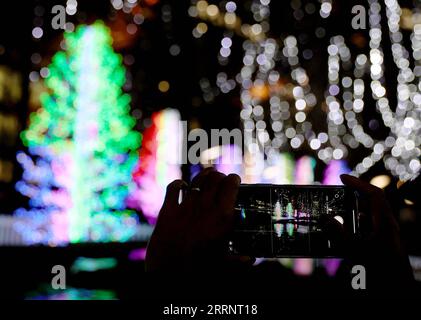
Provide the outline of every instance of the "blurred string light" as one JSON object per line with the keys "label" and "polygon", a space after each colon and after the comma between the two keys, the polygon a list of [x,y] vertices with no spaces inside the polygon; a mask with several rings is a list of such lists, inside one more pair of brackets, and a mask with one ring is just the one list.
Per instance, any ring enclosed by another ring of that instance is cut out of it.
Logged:
{"label": "blurred string light", "polygon": [[410,54],[403,45],[403,36],[400,30],[400,19],[402,11],[396,0],[385,0],[389,37],[392,44],[391,48],[394,62],[398,69],[397,84],[397,103],[396,110],[392,111],[386,95],[386,90],[382,83],[384,65],[383,52],[381,45],[382,35],[381,24],[381,4],[376,0],[370,0],[370,55],[371,67],[370,71],[372,92],[376,103],[377,109],[381,114],[384,125],[390,128],[389,136],[383,141],[377,142],[371,154],[363,159],[361,163],[357,164],[355,171],[360,174],[365,172],[377,162],[383,160],[387,169],[402,180],[408,180],[417,176],[421,168],[420,159],[421,151],[420,147],[421,143],[420,131],[421,125],[421,90],[419,78],[419,70],[418,65],[421,58],[418,51],[417,36],[420,32],[420,25],[414,25],[411,37],[413,48],[413,58],[415,62],[414,71],[410,67]]}
{"label": "blurred string light", "polygon": [[[160,0],[145,0],[141,1],[137,0],[110,0],[111,5],[116,12],[110,23],[113,34],[114,41],[114,45],[118,47],[123,46],[128,46],[128,44],[133,42],[134,36],[138,34],[140,27],[147,18],[154,18],[155,14],[151,9],[151,7],[157,4]],[[163,5],[161,18],[163,22],[168,22],[172,20],[170,7],[167,5]]]}
{"label": "blurred string light", "polygon": [[174,109],[166,109],[153,114],[151,125],[144,131],[142,145],[140,152],[140,160],[133,174],[133,178],[138,187],[131,190],[131,201],[130,205],[134,208],[140,209],[149,222],[155,223],[164,199],[167,185],[174,180],[181,178],[181,172],[177,157],[178,153],[178,147],[182,145],[183,134],[181,130],[180,121],[180,115],[178,111]]}
{"label": "blurred string light", "polygon": [[[383,160],[387,169],[402,180],[408,180],[418,175],[421,169],[420,157],[421,99],[421,24],[414,24],[411,36],[415,66],[414,71],[410,67],[410,55],[403,45],[403,36],[400,30],[400,18],[402,11],[396,0],[385,0],[386,12],[394,62],[398,68],[397,87],[398,104],[394,112],[390,106],[384,81],[384,55],[382,45],[381,13],[382,5],[376,0],[369,0],[370,40],[370,51],[368,55],[360,54],[353,59],[342,35],[333,36],[328,47],[328,86],[325,97],[327,132],[314,132],[312,124],[308,119],[308,112],[319,103],[310,86],[310,81],[305,69],[300,65],[298,43],[295,36],[289,35],[279,40],[267,36],[269,29],[268,19],[270,15],[269,0],[255,0],[250,4],[255,24],[244,24],[236,13],[237,4],[231,1],[220,7],[203,1],[193,1],[189,11],[190,16],[200,19],[204,23],[210,24],[224,28],[243,38],[243,66],[235,79],[241,86],[240,92],[243,109],[240,114],[246,134],[245,160],[247,168],[246,176],[258,178],[269,164],[267,158],[272,154],[290,149],[294,150],[308,146],[315,151],[319,159],[326,163],[347,159],[350,151],[362,146],[370,152],[353,169],[351,173],[358,176],[366,172],[379,161]],[[384,125],[390,129],[390,135],[384,140],[377,140],[364,130],[361,114],[366,109],[364,95],[370,90]],[[285,83],[281,75],[275,68],[281,54],[290,67],[292,83]],[[320,16],[328,18],[332,10],[332,1],[320,1]],[[371,82],[369,88],[365,88],[364,77],[367,69],[369,71]],[[301,10],[301,1],[291,1],[294,11]],[[316,36],[323,37],[322,28],[316,28]],[[268,122],[266,108],[270,110],[270,119]],[[267,100],[270,107],[264,107]],[[310,7],[306,11],[312,12]]]}
{"label": "blurred string light", "polygon": [[[315,136],[311,123],[307,121],[307,114],[317,103],[316,97],[312,92],[306,70],[300,66],[298,55],[297,39],[293,36],[285,37],[283,54],[291,66],[291,78],[296,82],[296,86],[290,86],[285,89],[279,74],[275,69],[278,54],[280,50],[278,42],[272,38],[268,38],[265,33],[269,31],[269,20],[270,12],[269,7],[270,1],[253,1],[251,8],[256,23],[252,25],[242,24],[240,19],[236,15],[234,20],[238,23],[236,28],[228,27],[246,39],[242,45],[245,52],[243,60],[244,65],[236,79],[241,86],[241,99],[243,106],[241,117],[244,123],[244,130],[251,132],[244,144],[251,146],[246,152],[253,150],[259,153],[259,148],[254,146],[263,145],[267,155],[286,146],[287,142],[293,150],[300,148],[305,141],[312,140]],[[209,6],[206,1],[199,1],[194,8],[189,10],[191,15],[213,22],[207,13]],[[251,176],[260,177],[268,163],[259,164],[260,160],[251,152],[246,157],[254,164],[245,171],[260,170],[260,172],[251,173]],[[265,100],[269,100],[270,105],[271,129],[266,125],[264,109],[262,105]],[[226,5],[227,13],[218,13],[225,18],[227,14],[234,14],[236,5],[230,3]],[[295,100],[293,111],[288,101],[279,98],[280,94],[289,95]],[[274,139],[270,137],[269,130],[274,131]],[[231,46],[233,41],[225,40],[227,45]],[[295,122],[291,119],[294,114]],[[217,86],[220,78],[218,74]]]}
{"label": "blurred string light", "polygon": [[163,93],[165,93],[169,91],[170,87],[170,85],[168,81],[162,80],[164,81],[160,81],[158,85],[158,89]]}
{"label": "blurred string light", "polygon": [[[237,6],[236,2],[232,1],[227,2],[224,8],[225,12],[218,8],[219,7],[204,0],[193,1],[191,6],[188,10],[188,12],[191,17],[198,18],[218,26],[222,26],[240,36],[254,40],[265,38],[265,33],[270,29],[268,23],[262,24],[257,23],[252,25],[242,23],[241,19],[237,16],[236,12]],[[268,17],[269,13],[269,0],[262,0],[262,2],[253,1],[252,9],[255,18],[259,19]],[[202,25],[199,23],[193,31],[193,35],[200,38],[199,33],[203,34],[207,32],[207,24]]]}
{"label": "blurred string light", "polygon": [[66,5],[66,14],[70,15],[71,16],[76,14],[77,12],[77,7],[78,5],[77,0],[67,0]]}
{"label": "blurred string light", "polygon": [[129,107],[130,97],[122,92],[122,87],[125,81],[125,70],[121,64],[122,58],[113,52],[109,30],[100,21],[88,26],[79,26],[75,33],[65,33],[66,49],[55,54],[46,74],[45,85],[50,90],[41,97],[42,108],[31,114],[29,128],[22,133],[22,140],[29,149],[29,153],[18,152],[17,159],[24,169],[22,180],[16,184],[16,189],[29,198],[30,209],[18,209],[15,213],[19,221],[16,227],[22,235],[27,243],[43,243],[54,245],[69,242],[94,241],[127,241],[136,233],[138,223],[136,214],[126,209],[125,203],[132,178],[131,174],[138,157],[136,151],[140,144],[140,134],[131,130],[136,122],[129,115]]}
{"label": "blurred string light", "polygon": [[[129,13],[133,14],[133,21],[137,24],[142,24],[144,20],[144,16],[142,14],[142,9],[156,5],[160,0],[141,0],[143,1],[137,0],[109,0],[113,8],[118,11],[122,11],[125,13]],[[165,22],[166,17],[165,17],[168,12],[164,12],[167,10],[163,10],[163,19]]]}
{"label": "blurred string light", "polygon": [[227,35],[228,36],[224,36],[221,41],[221,46],[218,57],[220,64],[225,65],[228,63],[228,59],[231,54],[232,38],[231,36]]}
{"label": "blurred string light", "polygon": [[22,96],[22,79],[21,74],[4,65],[0,65],[0,103],[7,105],[15,105],[21,100]]}
{"label": "blurred string light", "polygon": [[[318,158],[326,162],[344,159],[348,156],[348,148],[355,149],[362,143],[366,148],[371,148],[374,144],[373,140],[364,130],[361,124],[362,120],[359,115],[364,109],[364,96],[365,88],[364,81],[360,78],[364,75],[364,71],[367,59],[364,55],[358,55],[355,62],[354,75],[354,79],[348,76],[341,76],[341,70],[350,71],[352,66],[351,59],[351,53],[342,36],[338,35],[331,38],[330,44],[327,50],[329,55],[328,60],[328,79],[329,83],[325,103],[327,107],[328,137],[329,145],[318,152]],[[342,90],[342,96],[339,95]]]}
{"label": "blurred string light", "polygon": [[43,35],[43,29],[40,27],[36,27],[34,28],[33,28],[32,32],[32,36],[36,39],[40,39]]}
{"label": "blurred string light", "polygon": [[322,18],[328,18],[330,15],[332,11],[332,0],[320,0],[321,4],[319,13]]}

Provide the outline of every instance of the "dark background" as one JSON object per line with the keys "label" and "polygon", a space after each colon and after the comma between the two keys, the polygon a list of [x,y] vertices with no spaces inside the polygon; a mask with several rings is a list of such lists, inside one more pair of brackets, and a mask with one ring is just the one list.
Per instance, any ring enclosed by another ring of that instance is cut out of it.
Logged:
{"label": "dark background", "polygon": [[[132,113],[138,120],[136,128],[141,132],[150,125],[150,116],[154,111],[169,107],[179,109],[183,119],[188,120],[191,127],[214,128],[241,128],[239,114],[241,107],[238,87],[227,94],[218,93],[215,83],[217,73],[223,70],[232,78],[238,73],[242,63],[242,40],[233,36],[233,51],[228,66],[221,67],[218,63],[217,56],[224,29],[210,26],[208,31],[200,40],[192,37],[192,30],[199,21],[187,14],[191,2],[187,0],[162,1],[149,5],[139,2],[147,8],[148,16],[134,37],[127,37],[115,50],[123,55],[128,73],[128,82],[125,89],[132,97]],[[29,99],[29,73],[48,65],[53,54],[58,50],[63,31],[51,29],[51,6],[59,4],[65,5],[65,1],[53,0],[33,1],[3,1],[0,5],[0,65],[5,65],[22,76],[22,98],[16,103],[0,101],[0,114],[15,116],[18,122],[14,137],[0,135],[0,159],[14,163],[12,180],[0,181],[0,214],[10,213],[27,202],[14,189],[15,182],[19,180],[22,172],[15,159],[17,151],[23,148],[18,135],[27,125],[30,112]],[[113,289],[119,297],[136,297],[145,277],[142,273],[144,262],[127,262],[127,254],[131,249],[145,246],[144,243],[120,245],[78,245],[65,248],[38,248],[1,249],[0,274],[4,277],[0,285],[9,289],[1,291],[5,296],[24,297],[29,291],[38,290],[41,283],[48,284],[51,278],[51,266],[55,264],[70,266],[76,257],[83,255],[93,257],[114,256],[120,261],[118,270],[69,277],[69,282],[76,287]],[[321,102],[327,83],[327,47],[331,36],[339,34],[344,36],[351,50],[353,58],[360,53],[368,53],[368,31],[356,31],[351,28],[351,7],[356,4],[363,4],[368,8],[366,1],[334,1],[334,9],[329,19],[322,19],[317,11],[299,21],[294,18],[290,2],[273,0],[271,4],[270,36],[280,38],[293,33],[298,39],[301,55],[305,48],[313,50],[313,57],[310,61],[300,57],[303,66],[309,74],[313,91]],[[78,14],[67,18],[72,23],[88,23],[102,18],[112,29],[119,30],[118,24],[130,19],[121,12],[117,14],[108,0],[78,0]],[[369,128],[369,120],[379,120],[373,101],[366,91],[364,121],[364,127],[373,137],[382,138],[388,132],[380,126],[374,129]],[[419,219],[417,224],[403,225],[403,233],[408,241],[408,247],[413,254],[421,255]],[[385,50],[386,85],[391,94],[396,84],[396,71],[390,50]],[[213,100],[206,102],[200,84],[202,78],[209,79],[215,96]],[[237,1],[238,13],[244,21],[252,21],[249,11],[250,1]],[[324,284],[327,291],[336,287],[322,274],[316,274],[315,279],[309,279],[310,286],[316,286],[319,280]],[[395,200],[394,207],[398,213],[403,200],[392,187],[385,191]],[[351,167],[366,155],[363,150],[358,150],[348,156]],[[31,32],[34,26],[41,23],[44,31],[44,36],[38,40],[33,39]],[[378,164],[365,175],[364,179],[386,172],[382,164]],[[325,122],[320,120],[320,114],[315,110],[311,117],[316,129],[322,130]],[[158,83],[163,80],[170,82],[170,91],[164,94],[158,90]],[[179,56],[172,56],[168,49],[176,43],[181,49]],[[305,154],[314,155],[309,147],[305,147],[295,153],[296,158]],[[316,26],[325,28],[326,35],[322,38],[315,37]],[[31,57],[36,51],[43,59],[38,63],[31,62]],[[323,167],[319,162],[316,168],[316,179],[320,179]],[[413,1],[400,1],[401,6],[413,6]],[[392,93],[389,98],[391,106],[395,105],[396,97]],[[388,34],[383,32],[384,47],[388,44]],[[319,6],[317,1],[302,1],[302,7],[309,2]],[[189,168],[183,169],[185,178],[189,178]],[[38,18],[39,7],[44,9],[44,14]],[[381,23],[385,24],[385,12]],[[396,179],[390,185],[396,186]],[[403,31],[407,40],[407,31]]]}

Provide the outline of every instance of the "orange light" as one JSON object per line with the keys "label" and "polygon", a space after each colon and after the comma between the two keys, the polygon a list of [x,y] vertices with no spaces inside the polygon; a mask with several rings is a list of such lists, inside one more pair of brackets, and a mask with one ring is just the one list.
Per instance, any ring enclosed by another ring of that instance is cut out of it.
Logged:
{"label": "orange light", "polygon": [[168,92],[168,91],[170,87],[170,85],[168,81],[161,81],[160,83],[159,81],[158,88],[159,90],[164,93]]}
{"label": "orange light", "polygon": [[253,86],[250,90],[250,92],[253,98],[258,98],[262,100],[267,100],[269,97],[269,88],[267,85],[261,84],[262,85],[257,85]]}
{"label": "orange light", "polygon": [[152,6],[158,3],[160,1],[158,0],[145,0],[145,3],[150,6]]}

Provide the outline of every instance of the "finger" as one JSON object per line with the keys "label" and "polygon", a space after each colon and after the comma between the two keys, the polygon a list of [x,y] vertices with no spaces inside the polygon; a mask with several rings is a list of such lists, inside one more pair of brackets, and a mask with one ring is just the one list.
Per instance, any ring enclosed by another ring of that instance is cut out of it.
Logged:
{"label": "finger", "polygon": [[214,172],[210,172],[205,178],[203,182],[202,191],[202,200],[201,204],[204,208],[208,208],[212,206],[215,206],[216,202],[216,198],[217,192],[220,187],[220,183],[226,178],[226,175],[222,173],[215,171]]}
{"label": "finger", "polygon": [[218,212],[220,212],[225,215],[234,215],[234,208],[237,198],[239,187],[241,182],[241,178],[235,174],[231,174],[224,178],[220,185],[217,195],[216,204],[218,208]]}
{"label": "finger", "polygon": [[331,245],[334,250],[343,249],[347,243],[351,240],[349,235],[346,231],[342,223],[334,218],[330,217],[321,217],[320,221],[322,228],[326,233],[331,243]]}
{"label": "finger", "polygon": [[386,218],[390,223],[395,219],[390,215],[390,211],[387,207],[387,201],[383,192],[382,189],[379,188],[350,175],[341,175],[341,179],[343,183],[347,186],[352,188],[358,191],[364,195],[368,196],[370,211],[373,223],[374,230],[377,234],[381,225],[382,219],[382,214],[384,215],[383,219]]}
{"label": "finger", "polygon": [[373,185],[353,176],[344,174],[340,176],[340,177],[342,181],[345,185],[355,189],[365,194],[370,195],[383,195],[383,190]]}
{"label": "finger", "polygon": [[183,188],[187,188],[187,183],[182,180],[175,180],[168,185],[166,191],[165,200],[164,198],[163,208],[176,208],[179,206],[179,202],[180,192]]}
{"label": "finger", "polygon": [[207,216],[206,224],[208,227],[205,231],[205,238],[211,239],[216,238],[220,238],[224,236],[232,229],[235,213],[234,208],[238,192],[240,182],[240,178],[236,175],[232,174],[223,179],[219,184],[215,197],[214,208],[210,211],[214,214]]}
{"label": "finger", "polygon": [[210,173],[215,171],[214,167],[210,167],[203,170],[196,176],[194,178],[191,183],[190,188],[190,189],[187,193],[183,202],[186,207],[193,208],[197,211],[198,204],[200,203],[201,193],[205,181],[207,177]]}
{"label": "finger", "polygon": [[203,170],[192,180],[191,184],[191,188],[196,188],[201,189],[206,178],[208,174],[215,171],[216,170],[212,167],[210,167]]}

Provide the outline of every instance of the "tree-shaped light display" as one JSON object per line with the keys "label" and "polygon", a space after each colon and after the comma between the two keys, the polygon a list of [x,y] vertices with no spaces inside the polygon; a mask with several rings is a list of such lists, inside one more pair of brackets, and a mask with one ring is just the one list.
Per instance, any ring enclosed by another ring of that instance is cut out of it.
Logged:
{"label": "tree-shaped light display", "polygon": [[89,241],[123,241],[129,239],[135,233],[137,222],[136,213],[126,210],[126,198],[131,185],[133,169],[138,159],[137,150],[140,146],[141,138],[140,134],[132,130],[135,120],[129,115],[130,107],[130,97],[122,92],[122,87],[125,81],[125,70],[120,56],[113,51],[111,37],[107,28],[101,21],[88,26],[81,26],[73,33],[65,34],[66,50],[55,54],[49,67],[49,75],[44,82],[49,91],[41,97],[42,108],[30,116],[29,128],[22,133],[22,140],[29,150],[28,154],[22,152],[18,154],[18,160],[24,169],[23,178],[17,185],[18,191],[30,198],[29,204],[30,210],[20,209],[16,212],[20,222],[17,227],[22,233],[28,243],[59,243]]}

